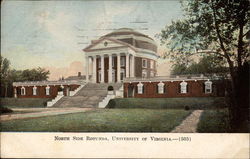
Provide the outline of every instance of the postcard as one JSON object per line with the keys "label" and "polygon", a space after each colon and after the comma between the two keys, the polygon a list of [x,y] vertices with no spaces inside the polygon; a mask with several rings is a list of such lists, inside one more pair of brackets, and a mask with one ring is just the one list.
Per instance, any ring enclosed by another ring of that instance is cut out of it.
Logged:
{"label": "postcard", "polygon": [[124,1],[116,0],[42,1],[2,0],[1,5],[1,113],[1,158],[138,158],[249,158],[249,99],[250,5],[250,1],[242,1],[238,2],[225,0],[218,1],[210,0],[205,1],[185,0],[130,0]]}

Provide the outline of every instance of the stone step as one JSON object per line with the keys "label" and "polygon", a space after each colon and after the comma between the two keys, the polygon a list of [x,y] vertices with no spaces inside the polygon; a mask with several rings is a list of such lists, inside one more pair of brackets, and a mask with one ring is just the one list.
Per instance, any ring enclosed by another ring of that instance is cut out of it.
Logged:
{"label": "stone step", "polygon": [[104,83],[100,84],[88,83],[82,88],[73,96],[66,96],[59,100],[54,106],[55,107],[97,107],[99,103],[100,102],[106,97],[108,92],[107,89],[109,85],[113,86],[114,90],[115,91],[122,87],[122,83],[108,83],[110,84]]}

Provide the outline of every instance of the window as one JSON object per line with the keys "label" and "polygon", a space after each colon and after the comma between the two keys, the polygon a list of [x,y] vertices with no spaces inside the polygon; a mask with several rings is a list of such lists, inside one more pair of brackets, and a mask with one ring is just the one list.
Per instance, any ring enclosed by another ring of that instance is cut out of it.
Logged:
{"label": "window", "polygon": [[115,65],[115,59],[116,58],[112,57],[112,67],[116,66]]}
{"label": "window", "polygon": [[120,79],[122,82],[125,77],[125,69],[121,69],[120,74]]}
{"label": "window", "polygon": [[154,77],[154,71],[150,71],[150,77]]}
{"label": "window", "polygon": [[98,58],[98,68],[101,68],[101,58]]}
{"label": "window", "polygon": [[142,59],[142,66],[143,68],[147,68],[147,60],[146,59]]}
{"label": "window", "polygon": [[143,94],[143,84],[140,82],[141,83],[137,84],[138,94]]}
{"label": "window", "polygon": [[120,60],[120,64],[121,66],[125,66],[125,57],[123,56],[121,56]]}
{"label": "window", "polygon": [[147,72],[148,71],[144,70],[142,72],[142,78],[147,78]]}
{"label": "window", "polygon": [[212,93],[212,82],[208,80],[208,81],[205,82],[205,93]]}
{"label": "window", "polygon": [[163,94],[164,92],[164,88],[165,84],[161,82],[157,84],[158,86],[158,92],[159,94]]}
{"label": "window", "polygon": [[37,95],[37,87],[35,85],[33,88],[33,95]]}
{"label": "window", "polygon": [[25,87],[21,87],[21,95],[26,95],[26,92]]}
{"label": "window", "polygon": [[100,83],[101,81],[101,71],[98,71],[98,79]]}
{"label": "window", "polygon": [[187,93],[187,82],[183,81],[180,83],[180,93]]}
{"label": "window", "polygon": [[50,95],[50,87],[48,85],[45,89],[46,95]]}
{"label": "window", "polygon": [[152,59],[150,62],[150,68],[153,69],[154,69],[154,61]]}

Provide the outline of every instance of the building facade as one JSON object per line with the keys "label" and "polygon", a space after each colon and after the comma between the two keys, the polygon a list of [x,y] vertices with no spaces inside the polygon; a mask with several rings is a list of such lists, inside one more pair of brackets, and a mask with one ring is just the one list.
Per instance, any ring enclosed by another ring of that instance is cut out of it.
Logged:
{"label": "building facade", "polygon": [[81,84],[81,82],[77,81],[70,81],[64,80],[66,81],[39,81],[19,82],[15,82],[13,83],[14,95],[15,98],[55,98],[58,94],[60,91],[65,96],[70,96]]}
{"label": "building facade", "polygon": [[148,79],[125,79],[123,84],[124,88],[124,97],[127,98],[161,98],[184,97],[221,97],[225,96],[225,85],[222,81],[217,78],[210,79],[201,75],[199,76],[187,77],[178,77],[180,76],[174,77],[155,77]]}
{"label": "building facade", "polygon": [[86,85],[86,83],[108,83],[106,84],[96,84],[94,87],[110,86],[118,84],[124,87],[119,94],[123,93],[123,97],[128,98],[160,98],[183,97],[202,97],[225,96],[225,87],[216,76],[208,78],[203,76],[191,76],[161,77],[157,76],[156,66],[157,54],[157,46],[153,39],[148,36],[127,28],[122,28],[103,36],[96,40],[93,40],[90,45],[83,49],[85,56],[85,69],[86,75],[82,76],[79,72],[77,76],[68,77],[66,80],[56,81],[20,82],[13,82],[14,92],[14,97],[25,98],[56,98],[57,95],[72,96]]}
{"label": "building facade", "polygon": [[103,36],[97,40],[93,40],[90,45],[83,49],[85,53],[85,59],[86,77],[92,77],[86,80],[95,83],[114,83],[123,81],[125,77],[126,78],[134,77],[143,78],[153,77],[156,76],[156,60],[158,57],[156,53],[157,51],[157,46],[152,38],[128,28],[122,28]]}

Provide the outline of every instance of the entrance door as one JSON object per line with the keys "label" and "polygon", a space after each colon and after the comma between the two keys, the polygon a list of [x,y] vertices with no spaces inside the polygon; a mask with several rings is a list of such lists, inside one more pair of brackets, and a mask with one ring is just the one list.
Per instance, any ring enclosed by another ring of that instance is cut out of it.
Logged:
{"label": "entrance door", "polygon": [[128,97],[131,97],[129,98],[134,97],[134,86],[131,84],[129,84],[128,87]]}
{"label": "entrance door", "polygon": [[68,86],[66,89],[66,96],[70,96],[70,88]]}
{"label": "entrance door", "polygon": [[101,71],[98,71],[98,81],[100,84],[101,80]]}

